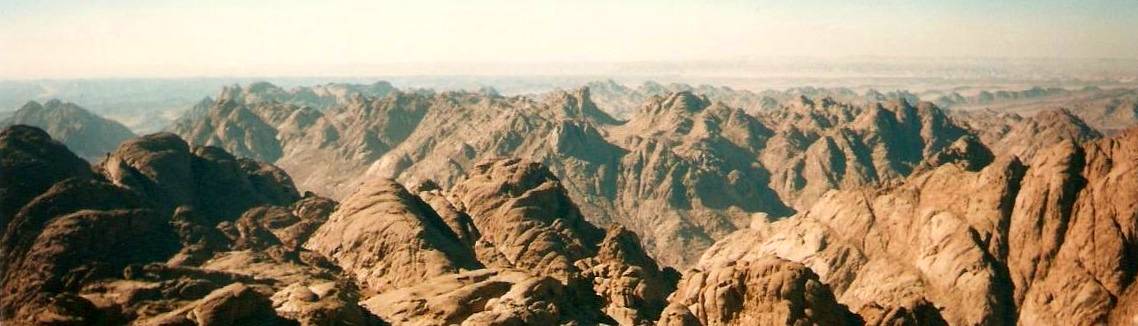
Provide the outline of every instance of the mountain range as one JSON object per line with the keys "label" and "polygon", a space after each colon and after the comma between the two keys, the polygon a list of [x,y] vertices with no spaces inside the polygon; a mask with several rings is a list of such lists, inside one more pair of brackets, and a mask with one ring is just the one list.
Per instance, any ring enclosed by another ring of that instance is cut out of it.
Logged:
{"label": "mountain range", "polygon": [[[68,143],[68,134],[15,122],[0,133],[0,248],[4,253],[0,273],[0,322],[16,324],[237,325],[243,324],[466,325],[566,324],[683,325],[823,324],[827,325],[1128,324],[1138,315],[1135,286],[1138,215],[1138,129],[1113,119],[1116,128],[1083,119],[1126,111],[1125,96],[1034,112],[948,109],[898,93],[784,96],[746,109],[751,98],[726,89],[617,88],[615,83],[531,96],[503,96],[492,90],[473,92],[394,89],[387,84],[283,89],[267,83],[227,87],[215,98],[204,99],[165,132],[139,136],[127,135],[96,157],[84,155],[94,140],[110,141],[92,119],[82,120],[85,143]],[[71,103],[29,103],[16,115],[35,125],[65,125],[86,113]],[[611,103],[630,103],[634,92],[642,98],[624,118],[609,115]]]}
{"label": "mountain range", "polygon": [[292,174],[300,188],[339,200],[354,192],[362,176],[379,176],[412,183],[431,181],[446,189],[454,185],[476,162],[497,157],[518,157],[538,161],[552,169],[587,216],[600,225],[618,223],[641,235],[649,252],[669,266],[688,267],[714,241],[749,224],[755,217],[782,218],[807,207],[830,190],[880,186],[899,182],[963,137],[975,137],[1000,153],[1028,155],[1041,146],[1065,139],[1081,142],[1102,137],[1071,114],[1000,120],[958,117],[931,104],[899,100],[850,104],[827,97],[815,100],[802,94],[775,107],[749,112],[686,90],[647,97],[627,121],[614,118],[593,102],[592,88],[552,92],[536,98],[465,92],[393,91],[385,96],[354,96],[340,105],[318,108],[280,99],[284,91],[264,83],[246,88],[228,88],[205,110],[179,120],[171,130],[191,143],[221,147],[237,156],[272,162]]}

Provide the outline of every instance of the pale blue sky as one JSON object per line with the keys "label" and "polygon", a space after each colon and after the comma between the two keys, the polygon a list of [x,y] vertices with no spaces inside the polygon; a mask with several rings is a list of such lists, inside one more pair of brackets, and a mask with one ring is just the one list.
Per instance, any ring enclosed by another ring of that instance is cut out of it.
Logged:
{"label": "pale blue sky", "polygon": [[4,0],[0,2],[0,79],[139,76],[298,75],[318,73],[322,68],[417,63],[502,63],[679,61],[692,60],[736,60],[769,57],[835,57],[858,56],[911,57],[957,57],[1138,58],[1138,0],[1045,1],[954,1],[950,3],[907,1],[593,1],[465,1],[451,0],[399,1],[199,0],[195,1],[63,0]]}

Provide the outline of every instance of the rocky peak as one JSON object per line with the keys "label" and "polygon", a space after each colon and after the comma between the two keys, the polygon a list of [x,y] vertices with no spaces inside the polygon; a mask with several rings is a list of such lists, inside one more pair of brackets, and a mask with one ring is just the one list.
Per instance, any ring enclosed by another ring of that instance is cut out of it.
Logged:
{"label": "rocky peak", "polygon": [[705,96],[698,96],[689,91],[681,91],[669,95],[664,100],[661,105],[662,108],[666,108],[674,111],[697,112],[708,106],[710,102]]}
{"label": "rocky peak", "polygon": [[578,261],[574,264],[581,269],[584,277],[593,279],[593,289],[601,298],[604,312],[622,325],[649,325],[658,319],[666,304],[666,295],[674,291],[680,274],[671,269],[659,270],[656,262],[647,255],[641,246],[639,237],[622,226],[610,227],[595,256]]}
{"label": "rocky peak", "polygon": [[451,201],[461,210],[467,212],[483,235],[508,259],[516,266],[542,271],[562,279],[572,277],[577,271],[572,262],[595,254],[597,246],[603,237],[603,232],[585,220],[577,207],[569,198],[559,180],[540,163],[517,159],[487,161],[476,165],[467,178],[451,189]]}
{"label": "rocky peak", "polygon": [[1041,111],[1031,116],[1025,117],[1019,115],[990,111],[959,113],[954,112],[953,117],[978,134],[982,142],[986,143],[996,155],[1015,155],[1029,162],[1038,153],[1052,145],[1067,141],[1077,144],[1087,143],[1104,137],[1099,131],[1087,125],[1082,119],[1065,109]]}
{"label": "rocky peak", "polygon": [[[21,107],[18,111],[25,111],[30,113],[32,112],[36,112],[43,109],[43,104],[42,106],[39,102],[32,100],[34,101],[29,101],[22,106]],[[53,99],[52,101],[58,101],[54,99]]]}
{"label": "rocky peak", "polygon": [[607,113],[599,109],[591,98],[589,87],[582,87],[569,92],[561,91],[554,92],[551,100],[552,106],[558,106],[564,115],[571,118],[579,118],[586,119],[593,122],[604,124],[616,124],[617,120],[613,118]]}
{"label": "rocky peak", "polygon": [[101,168],[111,182],[119,186],[147,193],[165,203],[170,210],[179,205],[192,203],[195,194],[189,145],[176,135],[169,133],[157,133],[129,140],[123,143],[101,163]]}
{"label": "rocky peak", "polygon": [[106,119],[86,110],[75,104],[57,99],[53,99],[41,104],[34,101],[30,101],[6,119],[0,120],[0,127],[21,124],[35,126],[43,129],[54,138],[59,140],[87,160],[94,161],[100,159],[120,142],[134,136],[128,128],[115,121]]}
{"label": "rocky peak", "polygon": [[644,266],[652,269],[656,269],[655,262],[643,250],[638,236],[621,225],[610,227],[600,245],[597,253],[595,257],[600,260],[613,261],[620,261],[639,266]]}
{"label": "rocky peak", "polygon": [[1064,108],[1044,111],[1033,116],[1034,120],[1044,129],[1051,128],[1061,128],[1073,138],[1083,140],[1103,137],[1101,133],[1089,126],[1080,118],[1069,110]]}
{"label": "rocky peak", "polygon": [[995,158],[992,152],[976,137],[970,135],[961,137],[951,144],[922,162],[922,166],[917,168],[914,173],[915,174],[926,169],[946,164],[960,164],[965,170],[972,171],[978,171],[992,162]]}
{"label": "rocky peak", "polygon": [[340,204],[339,208],[312,236],[303,246],[329,257],[345,270],[351,272],[360,283],[375,291],[385,291],[414,284],[440,275],[481,268],[471,248],[465,246],[448,226],[429,205],[394,181],[383,179],[371,179],[361,186],[357,192]]}
{"label": "rocky peak", "polygon": [[278,169],[267,164],[240,160],[220,148],[208,147],[191,147],[179,137],[171,133],[157,133],[136,138],[123,143],[99,167],[110,181],[119,186],[144,193],[155,199],[165,211],[172,212],[176,207],[184,205],[197,206],[215,221],[234,219],[243,211],[258,204],[274,204],[283,205],[296,200],[299,196],[290,178]]}

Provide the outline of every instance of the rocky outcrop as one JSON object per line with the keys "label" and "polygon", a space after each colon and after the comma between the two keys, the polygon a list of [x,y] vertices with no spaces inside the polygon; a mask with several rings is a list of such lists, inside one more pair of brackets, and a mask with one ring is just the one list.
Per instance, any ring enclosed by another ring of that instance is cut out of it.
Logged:
{"label": "rocky outcrop", "polygon": [[586,323],[596,323],[594,313],[584,311],[571,302],[567,290],[563,284],[548,276],[534,276],[528,273],[490,269],[482,269],[437,277],[413,286],[380,294],[367,300],[364,305],[372,311],[395,324],[436,325],[470,324],[475,325],[552,325]]}
{"label": "rocky outcrop", "polygon": [[1126,300],[1132,289],[1136,271],[1133,264],[1136,241],[1133,231],[1137,216],[1135,202],[1138,177],[1133,172],[1138,160],[1138,134],[1131,130],[1113,138],[1095,142],[1079,147],[1063,144],[1038,155],[1017,199],[1009,231],[1008,267],[1015,286],[1015,297],[1020,309],[1020,321],[1024,323],[1122,323],[1128,318],[1111,312],[1117,308],[1128,309]]}
{"label": "rocky outcrop", "polygon": [[715,265],[705,270],[693,270],[682,279],[677,286],[677,290],[669,299],[670,304],[657,325],[772,325],[785,324],[854,325],[861,321],[844,306],[838,303],[829,289],[811,270],[800,264],[770,257],[762,259]]}
{"label": "rocky outcrop", "polygon": [[445,325],[466,323],[477,324],[592,324],[600,322],[634,325],[652,324],[658,317],[667,294],[671,292],[678,275],[674,270],[663,271],[643,250],[636,235],[620,227],[606,235],[586,220],[555,176],[540,163],[518,159],[501,159],[482,162],[452,190],[443,192],[433,181],[423,181],[414,187],[417,196],[389,179],[377,178],[368,181],[338,209],[304,246],[329,257],[375,296],[365,299],[368,310],[395,324]]}
{"label": "rocky outcrop", "polygon": [[655,261],[647,255],[641,247],[639,238],[635,234],[620,226],[609,229],[599,248],[596,256],[577,261],[575,265],[581,270],[584,277],[593,279],[593,289],[600,298],[603,305],[603,311],[621,325],[651,325],[658,319],[666,304],[667,295],[675,290],[675,284],[678,280],[679,273],[671,269],[660,270]]}
{"label": "rocky outcrop", "polygon": [[880,311],[933,311],[917,309],[924,299],[941,308],[935,313],[917,319],[942,319],[951,324],[1007,323],[1014,320],[1010,288],[1002,259],[1007,253],[1007,222],[1025,167],[1017,160],[1004,158],[977,172],[969,172],[965,164],[949,164],[912,178],[899,187],[881,192],[867,191],[831,192],[810,209],[785,220],[767,224],[757,220],[752,228],[726,238],[708,250],[701,261],[701,266],[736,260],[760,259],[769,254],[805,264],[818,273],[821,280],[832,287],[840,302],[849,306],[853,311],[870,316],[885,314]]}
{"label": "rocky outcrop", "polygon": [[42,104],[34,101],[29,102],[5,119],[0,120],[0,128],[16,125],[29,125],[43,129],[53,138],[61,142],[78,155],[90,161],[96,161],[102,159],[104,155],[114,150],[119,143],[135,136],[128,128],[118,122],[101,117],[80,107],[75,104],[53,99]]}
{"label": "rocky outcrop", "polygon": [[51,139],[50,135],[40,129],[28,126],[18,125],[0,130],[0,171],[4,171],[0,176],[0,228],[6,228],[17,211],[36,196],[44,192],[55,183],[73,177],[83,178],[92,175],[91,170],[87,163],[68,150],[64,145]]}
{"label": "rocky outcrop", "polygon": [[305,248],[322,254],[330,258],[345,270],[353,274],[360,284],[376,292],[381,292],[420,283],[437,276],[480,268],[471,248],[464,245],[442,219],[426,203],[393,181],[375,178],[362,186],[359,191],[343,202],[338,209],[312,236],[305,244]]}
{"label": "rocky outcrop", "polygon": [[177,136],[169,133],[158,133],[133,139],[123,143],[99,167],[107,179],[118,186],[144,193],[155,200],[160,207],[170,211],[179,206],[195,207],[214,224],[226,218],[233,219],[249,208],[263,204],[286,205],[298,199],[299,195],[288,175],[276,168],[266,164],[237,158],[218,148],[210,147],[191,147]]}
{"label": "rocky outcrop", "polygon": [[[213,291],[203,298],[181,309],[163,316],[157,324],[227,325],[253,324],[270,325],[279,323],[269,300],[252,289],[240,283],[235,283]],[[184,315],[180,314],[185,311]]]}
{"label": "rocky outcrop", "polygon": [[1135,215],[1132,168],[1138,134],[1131,132],[1079,146],[1069,141],[1042,150],[1026,165],[1016,158],[1004,156],[976,172],[965,163],[943,165],[911,177],[903,184],[889,189],[831,192],[808,210],[782,221],[768,223],[759,218],[750,228],[726,237],[706,252],[699,265],[703,268],[728,262],[758,260],[770,254],[802,263],[818,273],[820,280],[832,287],[839,301],[872,323],[914,320],[953,324],[1090,324],[1119,323],[1126,319],[1134,270],[1127,264],[1133,240],[1128,231]]}
{"label": "rocky outcrop", "polygon": [[[355,285],[338,277],[335,266],[317,254],[298,248],[337,205],[332,201],[311,195],[300,200],[287,174],[267,164],[239,159],[214,148],[192,148],[172,134],[159,134],[133,139],[123,144],[95,170],[39,129],[17,126],[0,131],[0,148],[3,152],[3,197],[6,227],[0,242],[3,257],[0,284],[0,320],[5,324],[71,323],[76,324],[211,324],[299,322],[310,325],[325,325],[338,320],[354,320],[365,326],[379,321],[360,307]],[[294,287],[310,285],[321,289],[320,294],[291,300],[280,291],[302,292]]]}
{"label": "rocky outcrop", "polygon": [[[169,241],[163,241],[162,221],[150,211],[138,210],[119,210],[103,211],[82,210],[53,218],[30,243],[11,233],[4,240],[22,243],[8,252],[3,288],[4,298],[2,306],[5,316],[23,316],[22,320],[38,323],[48,322],[61,302],[54,298],[76,292],[83,285],[97,279],[114,275],[129,263],[157,260],[172,252]],[[88,311],[72,317],[86,322],[93,322],[98,317],[94,312]],[[73,298],[81,302],[86,299]]]}
{"label": "rocky outcrop", "polygon": [[[176,250],[173,233],[164,230],[165,222],[146,202],[140,194],[116,187],[93,176],[89,166],[61,145],[53,141],[42,130],[18,126],[0,131],[0,145],[6,148],[3,173],[7,187],[1,202],[10,205],[14,215],[6,221],[0,249],[4,253],[2,267],[3,279],[0,283],[4,294],[0,304],[0,314],[5,319],[11,316],[22,316],[30,320],[38,319],[53,309],[51,297],[76,289],[89,279],[102,277],[129,263],[159,258]],[[54,181],[46,189],[45,184]]]}
{"label": "rocky outcrop", "polygon": [[487,239],[513,266],[556,277],[564,281],[580,271],[573,265],[574,261],[594,255],[603,233],[584,218],[561,186],[559,180],[539,163],[517,159],[489,161],[477,165],[471,175],[452,189],[452,201],[472,218],[473,223]]}

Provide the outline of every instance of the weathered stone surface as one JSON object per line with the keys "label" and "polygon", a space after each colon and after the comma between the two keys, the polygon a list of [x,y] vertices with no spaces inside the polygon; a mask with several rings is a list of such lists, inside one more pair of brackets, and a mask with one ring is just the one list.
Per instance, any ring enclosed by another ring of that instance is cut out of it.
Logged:
{"label": "weathered stone surface", "polygon": [[669,299],[670,304],[657,325],[789,325],[808,324],[831,325],[852,325],[860,323],[859,318],[838,302],[829,288],[809,269],[802,265],[777,258],[769,257],[762,259],[715,265],[706,270],[693,270],[682,279],[677,286],[677,290]]}
{"label": "weathered stone surface", "polygon": [[581,311],[570,301],[565,286],[556,280],[547,276],[535,276],[519,271],[483,269],[436,277],[414,286],[380,294],[367,300],[364,305],[377,315],[394,324],[435,325],[551,325],[571,323],[580,324],[593,324],[597,321],[586,312]]}
{"label": "weathered stone surface", "polygon": [[922,320],[952,324],[1105,324],[1128,320],[1132,308],[1133,258],[1129,248],[1135,247],[1133,232],[1138,206],[1134,201],[1136,152],[1138,135],[1132,131],[1080,146],[1068,141],[1037,152],[1028,166],[1013,157],[999,158],[980,171],[970,171],[969,164],[943,165],[909,178],[904,184],[889,189],[831,192],[808,210],[790,218],[773,223],[757,222],[750,228],[726,237],[706,252],[699,266],[754,260],[769,254],[803,263],[818,273],[822,281],[832,286],[840,301],[864,316],[869,323]]}
{"label": "weathered stone surface", "polygon": [[[1016,286],[1016,300],[1020,307],[1020,323],[1107,323],[1113,309],[1131,310],[1132,302],[1126,302],[1136,274],[1134,248],[1138,245],[1135,230],[1138,225],[1138,166],[1138,133],[1131,129],[1116,137],[1094,142],[1081,147],[1062,145],[1038,156],[1017,200],[1010,230],[1009,269]],[[1126,318],[1120,316],[1113,319],[1120,321]]]}
{"label": "weathered stone surface", "polygon": [[209,147],[191,147],[176,135],[168,133],[159,133],[132,139],[125,142],[101,164],[100,169],[113,184],[146,194],[162,208],[171,212],[178,206],[192,206],[211,223],[234,219],[249,208],[263,204],[286,205],[300,198],[290,178],[280,170],[266,164],[237,159],[219,148]]}
{"label": "weathered stone surface", "polygon": [[44,192],[55,183],[71,177],[84,177],[92,175],[89,165],[67,149],[64,145],[55,141],[43,130],[28,126],[18,125],[0,130],[0,172],[0,209],[0,228],[6,228],[17,211],[33,198]]}
{"label": "weathered stone surface", "polygon": [[660,270],[655,261],[647,255],[641,247],[639,238],[633,233],[622,227],[616,226],[608,230],[605,238],[600,245],[596,256],[577,261],[575,265],[582,270],[583,277],[592,279],[594,290],[600,298],[603,305],[603,311],[621,325],[651,325],[657,320],[666,304],[667,295],[675,290],[675,286],[680,274],[671,269]]}
{"label": "weathered stone surface", "polygon": [[453,202],[470,215],[474,224],[491,244],[515,267],[529,270],[540,275],[549,275],[565,281],[580,271],[572,264],[576,260],[594,255],[604,233],[585,220],[575,205],[567,196],[558,179],[539,163],[515,159],[487,161],[477,166],[470,176],[452,190]]}
{"label": "weathered stone surface", "polygon": [[[28,322],[37,319],[57,304],[55,297],[63,293],[76,293],[83,285],[98,279],[117,275],[127,264],[161,259],[170,253],[169,244],[163,244],[163,224],[152,211],[138,210],[121,210],[103,211],[82,210],[53,218],[24,250],[5,251],[12,254],[12,263],[5,272],[3,280],[3,300],[0,306],[6,319]],[[93,315],[81,315],[76,317],[92,322]]]}
{"label": "weathered stone surface", "polygon": [[[10,221],[7,214],[0,250],[3,254],[0,305],[0,319],[3,323],[120,324],[132,322],[231,324],[247,317],[249,295],[238,290],[230,299],[220,298],[199,302],[212,290],[237,282],[255,282],[268,293],[258,294],[263,300],[285,275],[302,275],[292,280],[339,281],[325,270],[335,267],[311,253],[285,247],[272,231],[278,231],[292,242],[302,241],[316,226],[306,226],[305,220],[322,221],[336,203],[312,197],[296,205],[297,217],[287,208],[260,205],[278,204],[289,205],[299,197],[286,174],[266,164],[238,160],[224,152],[208,148],[192,149],[174,135],[158,134],[125,142],[93,175],[92,169],[37,128],[17,126],[0,131],[0,150],[4,150],[4,190],[2,201],[14,208]],[[216,270],[202,270],[178,266],[218,265],[216,254],[237,248],[259,250],[263,269],[242,269],[254,263],[222,265]],[[276,274],[291,261],[315,265],[306,273]],[[352,295],[335,301],[355,308],[360,321],[364,315]],[[254,319],[278,320],[271,307]],[[349,284],[345,292],[356,293]]]}
{"label": "weathered stone surface", "polygon": [[313,234],[303,247],[328,257],[354,276],[361,285],[374,291],[381,292],[415,284],[437,276],[481,268],[471,248],[463,245],[447,225],[429,205],[394,181],[382,179],[373,179],[364,184],[357,193],[345,200],[326,222]]}

